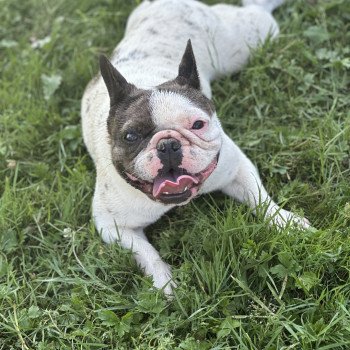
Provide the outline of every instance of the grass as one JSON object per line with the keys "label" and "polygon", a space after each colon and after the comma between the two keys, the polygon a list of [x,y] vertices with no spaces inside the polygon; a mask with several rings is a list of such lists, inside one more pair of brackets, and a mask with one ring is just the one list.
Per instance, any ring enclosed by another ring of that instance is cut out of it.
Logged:
{"label": "grass", "polygon": [[90,206],[94,183],[94,169],[82,141],[79,116],[80,100],[85,86],[97,70],[97,55],[102,52],[109,54],[122,36],[127,17],[137,1],[1,0],[0,20],[1,87],[0,94],[0,349],[182,349],[251,349],[262,350],[285,349],[350,349],[350,238],[350,155],[349,73],[350,65],[350,6],[347,0],[290,1],[275,13],[281,27],[280,38],[258,50],[249,64],[241,73],[214,83],[214,101],[225,129],[257,165],[268,190],[278,202],[308,217],[317,229],[305,232],[290,229],[279,233],[240,205],[219,194],[202,197],[186,207],[175,209],[147,230],[148,236],[170,265],[179,284],[173,301],[167,301],[160,293],[150,289],[151,281],[142,276],[129,252],[102,243],[90,219]]}

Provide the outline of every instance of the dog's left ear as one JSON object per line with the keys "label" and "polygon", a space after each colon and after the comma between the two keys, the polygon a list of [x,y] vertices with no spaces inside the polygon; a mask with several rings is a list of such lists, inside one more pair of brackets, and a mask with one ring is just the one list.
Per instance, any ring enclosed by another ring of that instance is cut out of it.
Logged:
{"label": "dog's left ear", "polygon": [[177,83],[181,85],[188,85],[196,89],[200,89],[200,82],[196,64],[195,58],[192,47],[191,40],[189,39],[183,56],[179,68],[178,75],[176,79]]}
{"label": "dog's left ear", "polygon": [[126,79],[122,75],[112,64],[105,55],[100,55],[99,59],[100,67],[101,74],[103,78],[107,88],[110,98],[110,105],[113,106],[122,101],[129,96],[130,92],[135,88],[132,84],[128,83]]}

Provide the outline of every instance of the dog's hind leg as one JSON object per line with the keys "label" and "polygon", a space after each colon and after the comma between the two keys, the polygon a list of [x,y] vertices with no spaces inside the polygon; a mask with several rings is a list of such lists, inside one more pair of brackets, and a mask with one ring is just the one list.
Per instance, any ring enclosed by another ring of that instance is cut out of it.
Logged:
{"label": "dog's hind leg", "polygon": [[279,32],[278,25],[271,13],[272,9],[282,1],[278,0],[273,1],[261,0],[246,0],[248,6],[240,7],[224,4],[213,5],[211,8],[220,20],[220,26],[215,35],[215,47],[217,51],[218,61],[218,76],[231,74],[242,69],[247,62],[249,58],[251,50],[256,48],[263,43],[267,38],[276,36]]}

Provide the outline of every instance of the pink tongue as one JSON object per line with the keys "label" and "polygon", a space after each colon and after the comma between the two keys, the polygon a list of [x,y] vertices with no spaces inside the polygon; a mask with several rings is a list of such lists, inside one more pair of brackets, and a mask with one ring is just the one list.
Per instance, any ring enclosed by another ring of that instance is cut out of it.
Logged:
{"label": "pink tongue", "polygon": [[172,181],[168,179],[164,180],[165,179],[160,177],[155,179],[153,187],[153,197],[157,197],[165,192],[167,192],[170,194],[174,194],[184,192],[186,185],[189,189],[193,183],[198,185],[198,180],[195,178],[191,176],[187,175],[180,175],[176,180],[176,182]]}

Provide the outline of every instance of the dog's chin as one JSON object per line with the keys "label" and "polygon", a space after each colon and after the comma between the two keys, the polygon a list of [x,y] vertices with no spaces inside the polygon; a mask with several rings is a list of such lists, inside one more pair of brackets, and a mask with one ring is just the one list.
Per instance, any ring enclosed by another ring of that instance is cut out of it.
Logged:
{"label": "dog's chin", "polygon": [[129,173],[125,172],[126,177],[125,178],[129,184],[145,193],[150,199],[169,205],[182,205],[187,203],[198,194],[200,188],[204,182],[216,168],[219,156],[219,153],[208,166],[203,170],[195,174],[191,174],[186,170],[182,168],[172,169],[165,173],[161,171],[159,173],[151,182],[140,179]]}

